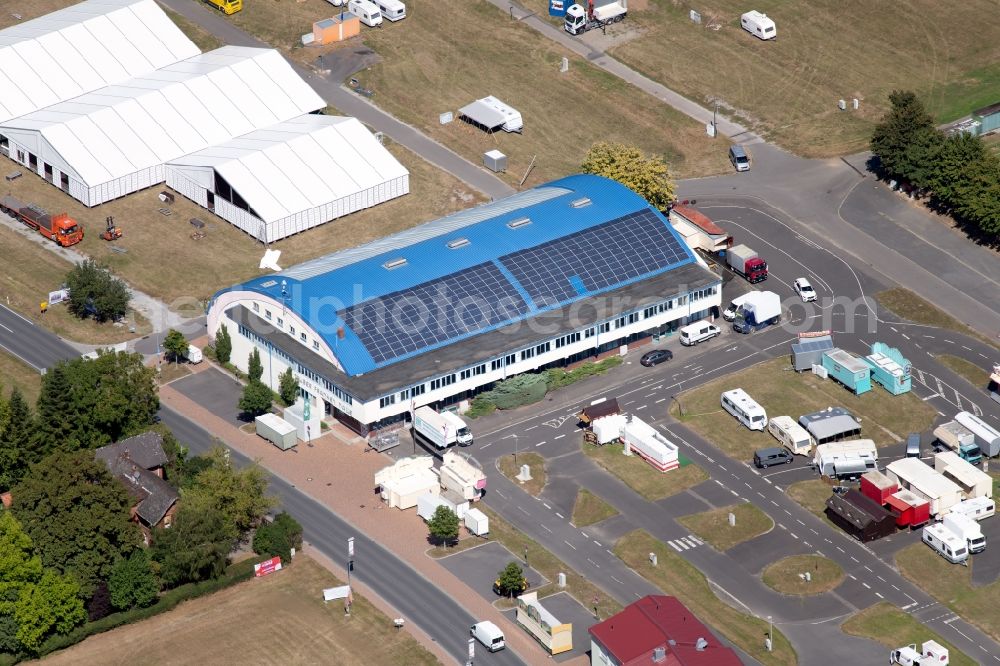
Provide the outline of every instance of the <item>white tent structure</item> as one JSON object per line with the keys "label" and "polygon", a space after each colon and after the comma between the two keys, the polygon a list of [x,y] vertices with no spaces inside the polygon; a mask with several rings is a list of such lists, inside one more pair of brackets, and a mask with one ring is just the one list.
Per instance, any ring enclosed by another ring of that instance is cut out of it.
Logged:
{"label": "white tent structure", "polygon": [[6,141],[12,156],[86,205],[93,206],[165,181],[165,162],[322,108],[326,103],[302,80],[276,50],[229,46],[169,64],[150,73],[90,92],[0,124],[0,134]]}
{"label": "white tent structure", "polygon": [[357,119],[319,115],[304,115],[171,160],[166,167],[166,181],[170,187],[264,242],[276,241],[350,213],[407,194],[409,190],[408,172]]}
{"label": "white tent structure", "polygon": [[169,18],[153,0],[89,0],[0,31],[0,123],[107,86],[125,81],[198,54],[200,50]]}

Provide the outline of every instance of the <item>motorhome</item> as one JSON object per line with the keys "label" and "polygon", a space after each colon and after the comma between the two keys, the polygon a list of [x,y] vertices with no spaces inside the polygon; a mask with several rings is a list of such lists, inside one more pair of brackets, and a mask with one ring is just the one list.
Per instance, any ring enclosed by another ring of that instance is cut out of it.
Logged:
{"label": "motorhome", "polygon": [[936,523],[924,527],[922,533],[922,541],[929,546],[945,559],[953,564],[966,562],[968,558],[968,548],[965,542],[942,524]]}
{"label": "motorhome", "polygon": [[798,455],[807,455],[812,451],[813,441],[807,431],[799,425],[789,416],[776,416],[769,419],[767,430],[774,437],[786,448],[792,453]]}
{"label": "motorhome", "polygon": [[764,430],[768,421],[765,410],[757,403],[741,388],[722,392],[720,401],[723,408],[748,428],[752,430]]}
{"label": "motorhome", "polygon": [[822,444],[815,446],[813,463],[819,473],[824,476],[834,477],[838,475],[838,467],[840,475],[852,474],[856,471],[863,473],[877,467],[878,453],[877,448],[873,440],[867,439],[856,439],[847,441]]}

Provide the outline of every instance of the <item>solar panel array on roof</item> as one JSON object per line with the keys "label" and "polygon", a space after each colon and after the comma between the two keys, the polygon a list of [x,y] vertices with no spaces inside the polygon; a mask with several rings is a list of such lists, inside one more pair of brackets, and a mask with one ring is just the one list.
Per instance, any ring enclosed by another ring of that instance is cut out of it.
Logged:
{"label": "solar panel array on roof", "polygon": [[669,229],[650,209],[646,208],[583,231],[524,250],[500,257],[500,261],[516,278],[538,307],[552,306],[581,296],[579,284],[590,292],[596,292],[687,260],[689,255]]}
{"label": "solar panel array on roof", "polygon": [[828,338],[821,339],[807,340],[793,345],[795,351],[800,353],[833,349],[832,339]]}
{"label": "solar panel array on roof", "polygon": [[376,363],[382,362],[428,348],[438,343],[493,326],[526,313],[529,308],[522,296],[491,261],[456,273],[350,307],[338,314],[359,338]]}

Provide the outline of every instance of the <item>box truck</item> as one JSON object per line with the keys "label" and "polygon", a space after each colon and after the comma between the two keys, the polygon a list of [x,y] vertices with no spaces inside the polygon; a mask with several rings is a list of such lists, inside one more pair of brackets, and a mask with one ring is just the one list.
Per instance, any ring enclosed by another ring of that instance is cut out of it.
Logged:
{"label": "box truck", "polygon": [[767,279],[768,271],[767,265],[757,252],[745,245],[741,244],[733,247],[726,251],[726,263],[733,271],[753,284]]}
{"label": "box truck", "polygon": [[425,406],[415,409],[413,420],[413,432],[418,434],[438,448],[443,449],[453,445],[468,446],[473,443],[473,436],[467,425],[460,417],[450,412],[439,413],[430,407]]}
{"label": "box truck", "polygon": [[951,421],[938,426],[933,432],[936,446],[945,447],[955,452],[963,459],[973,464],[980,462],[982,455],[981,450],[975,441],[974,433],[956,421]]}
{"label": "box truck", "polygon": [[953,512],[949,512],[944,518],[942,524],[953,533],[961,540],[966,543],[970,554],[982,552],[986,547],[986,538],[983,534],[978,522],[974,519],[965,515]]}
{"label": "box truck", "polygon": [[751,292],[739,310],[732,326],[735,331],[745,334],[760,330],[781,321],[781,301],[778,294],[768,291]]}

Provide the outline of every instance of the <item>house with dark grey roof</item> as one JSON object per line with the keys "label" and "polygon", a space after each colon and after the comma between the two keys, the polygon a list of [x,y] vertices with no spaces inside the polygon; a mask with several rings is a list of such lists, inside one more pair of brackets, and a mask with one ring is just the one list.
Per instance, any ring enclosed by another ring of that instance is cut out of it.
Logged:
{"label": "house with dark grey roof", "polygon": [[147,432],[98,449],[95,453],[96,458],[104,462],[113,476],[123,483],[133,502],[131,513],[132,520],[141,526],[147,544],[150,540],[151,530],[156,527],[170,527],[179,497],[178,492],[163,479],[163,469],[168,460],[162,446],[162,436],[154,432]]}

